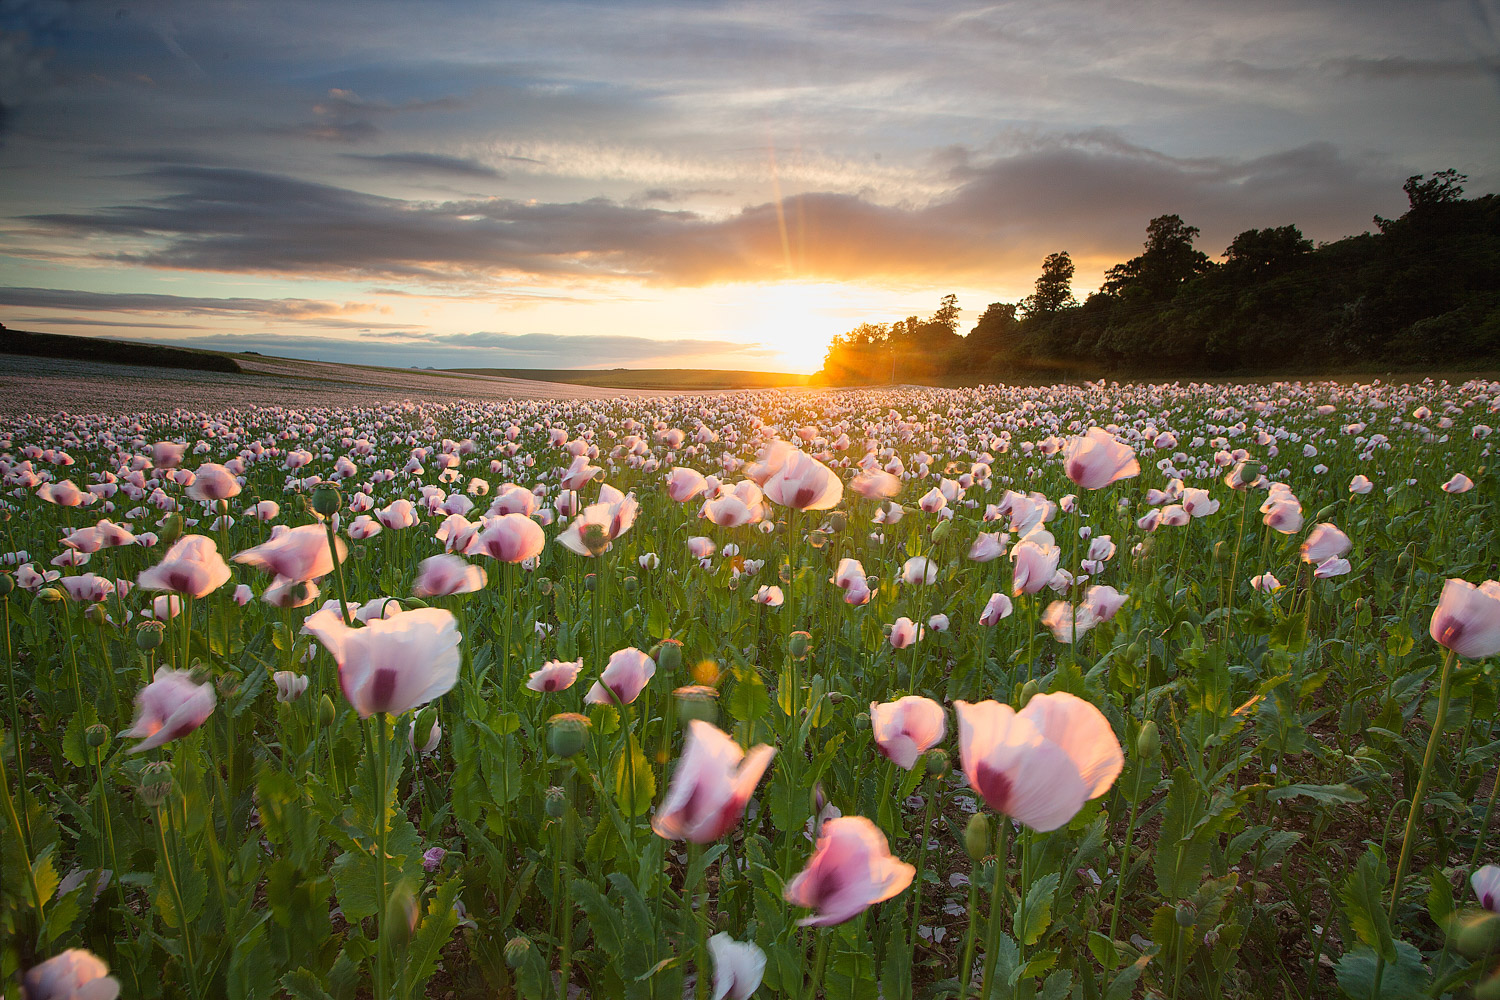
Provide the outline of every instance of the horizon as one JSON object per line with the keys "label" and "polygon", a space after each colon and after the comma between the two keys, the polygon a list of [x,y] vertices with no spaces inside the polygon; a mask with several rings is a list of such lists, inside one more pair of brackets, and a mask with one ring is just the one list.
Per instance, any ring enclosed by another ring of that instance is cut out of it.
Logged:
{"label": "horizon", "polygon": [[548,369],[685,368],[806,374],[819,369],[830,338],[862,323],[931,315],[944,294],[957,294],[965,333],[989,304],[1028,295],[1047,253],[1069,251],[1079,298],[1098,287],[1107,268],[1138,253],[1150,217],[1173,212],[1202,231],[1196,246],[1216,259],[1241,230],[1293,224],[1318,243],[1356,235],[1404,209],[1403,179],[1452,167],[1469,176],[1468,196],[1500,190],[1500,155],[1493,142],[1500,104],[1500,19],[1488,3],[1276,3],[1251,9],[1211,9],[1194,3],[990,5],[934,12],[920,5],[536,4],[444,4],[413,20],[399,4],[351,6],[269,3],[245,10],[163,1],[98,8],[22,3],[0,14],[9,61],[0,116],[0,255],[6,270],[0,317],[9,327],[391,367]]}

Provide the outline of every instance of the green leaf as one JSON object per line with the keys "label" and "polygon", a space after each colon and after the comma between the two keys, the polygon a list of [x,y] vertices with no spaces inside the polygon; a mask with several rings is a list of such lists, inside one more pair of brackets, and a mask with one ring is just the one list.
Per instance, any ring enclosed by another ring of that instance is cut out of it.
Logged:
{"label": "green leaf", "polygon": [[1120,972],[1111,982],[1104,995],[1104,1000],[1130,1000],[1134,992],[1135,985],[1139,980],[1152,956],[1148,955],[1143,955]]}
{"label": "green leaf", "polygon": [[1372,948],[1360,945],[1344,955],[1335,968],[1336,979],[1341,990],[1353,1000],[1418,1000],[1425,997],[1429,975],[1423,966],[1420,952],[1409,943],[1397,941],[1394,946],[1395,960],[1387,962],[1382,969],[1379,990],[1375,989],[1378,956]]}
{"label": "green leaf", "polygon": [[[626,817],[642,815],[649,810],[656,791],[655,775],[632,732],[627,737],[628,746],[616,765],[614,785],[616,797],[622,812]],[[633,768],[634,784],[630,787],[631,770],[630,760],[634,762]]]}
{"label": "green leaf", "polygon": [[1455,906],[1451,884],[1436,866],[1429,868],[1430,889],[1427,898],[1427,906],[1428,912],[1434,923],[1440,928],[1446,926],[1447,922],[1454,912]]}
{"label": "green leaf", "polygon": [[1361,857],[1354,871],[1345,882],[1340,892],[1346,915],[1358,939],[1389,963],[1396,959],[1395,943],[1384,905],[1385,888],[1389,878],[1388,868],[1372,850],[1367,850]]}
{"label": "green leaf", "polygon": [[1051,922],[1051,910],[1054,895],[1061,877],[1056,873],[1051,873],[1038,880],[1030,887],[1025,900],[1024,910],[1018,908],[1013,921],[1013,931],[1017,940],[1029,947],[1040,940]]}
{"label": "green leaf", "polygon": [[598,947],[617,960],[623,952],[624,928],[621,916],[593,883],[583,879],[576,879],[571,882],[572,896],[589,916],[594,939]]}
{"label": "green leaf", "polygon": [[885,945],[885,960],[880,979],[883,996],[891,998],[912,996],[912,985],[911,950],[906,946],[907,936],[905,930],[905,907],[896,907],[891,919],[887,921],[887,937]]}
{"label": "green leaf", "polygon": [[429,902],[426,912],[412,942],[407,961],[409,982],[417,995],[421,995],[423,986],[435,971],[443,948],[448,942],[459,920],[453,904],[463,886],[462,877],[455,876],[442,884]]}
{"label": "green leaf", "polygon": [[770,698],[763,682],[756,671],[752,669],[735,669],[736,681],[724,704],[729,715],[739,722],[752,723],[765,716],[770,710]]}
{"label": "green leaf", "polygon": [[1366,795],[1348,784],[1316,785],[1305,784],[1293,784],[1274,789],[1267,793],[1267,800],[1272,801],[1280,801],[1296,797],[1307,797],[1324,804],[1357,804],[1366,801]]}
{"label": "green leaf", "polygon": [[294,972],[289,973],[280,979],[280,985],[293,1000],[334,1000],[323,988],[317,977],[305,968],[299,968]]}
{"label": "green leaf", "polygon": [[1191,775],[1185,768],[1178,768],[1173,775],[1171,786],[1163,805],[1161,829],[1154,860],[1154,870],[1158,887],[1164,897],[1173,900],[1185,898],[1192,893],[1200,881],[1214,840],[1215,826],[1213,822],[1199,822],[1207,816]]}

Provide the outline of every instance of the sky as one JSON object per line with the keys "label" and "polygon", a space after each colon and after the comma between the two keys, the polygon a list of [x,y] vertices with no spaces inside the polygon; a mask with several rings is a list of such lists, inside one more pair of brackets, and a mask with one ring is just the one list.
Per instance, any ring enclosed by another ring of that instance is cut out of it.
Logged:
{"label": "sky", "polygon": [[965,333],[989,303],[1027,295],[1047,253],[1069,251],[1079,298],[1098,287],[1107,268],[1139,252],[1149,218],[1173,212],[1200,229],[1199,248],[1216,257],[1241,230],[1294,223],[1318,242],[1360,233],[1405,209],[1404,178],[1452,167],[1468,175],[1469,195],[1500,191],[1500,0],[1241,1],[1057,0],[1004,3],[680,2],[225,0],[0,0],[0,322],[19,328],[374,364],[450,367],[673,367],[815,371],[831,337],[861,323],[931,315],[947,292],[958,296]]}

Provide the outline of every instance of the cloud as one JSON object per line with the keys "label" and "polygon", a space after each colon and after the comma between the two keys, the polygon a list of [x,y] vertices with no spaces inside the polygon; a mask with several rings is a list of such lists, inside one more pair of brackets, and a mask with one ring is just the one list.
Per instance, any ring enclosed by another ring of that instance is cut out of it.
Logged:
{"label": "cloud", "polygon": [[656,340],[645,337],[605,335],[519,334],[481,331],[434,336],[422,336],[403,341],[378,336],[356,340],[296,334],[219,334],[163,339],[175,345],[233,352],[252,351],[286,357],[402,367],[477,368],[679,367],[717,363],[728,367],[775,357],[775,352],[759,345],[719,340],[691,338]]}
{"label": "cloud", "polygon": [[595,199],[575,202],[531,202],[495,197],[434,203],[389,198],[263,172],[191,166],[161,166],[142,176],[171,192],[150,200],[93,211],[29,216],[30,221],[62,234],[128,238],[132,248],[104,255],[108,259],[163,268],[328,277],[372,277],[454,281],[515,275],[630,278],[665,287],[784,279],[960,281],[1036,265],[1046,253],[1065,248],[1077,258],[1116,261],[1136,253],[1150,217],[1174,212],[1203,230],[1203,248],[1214,254],[1242,229],[1296,223],[1315,239],[1333,239],[1366,229],[1372,213],[1397,214],[1404,203],[1398,180],[1410,171],[1357,164],[1323,142],[1252,158],[1176,157],[1127,141],[1111,130],[1029,138],[1007,155],[982,160],[961,150],[945,150],[941,165],[950,190],[922,205],[888,204],[846,193],[814,192],[750,206],[724,217]]}
{"label": "cloud", "polygon": [[504,175],[494,168],[475,160],[436,154],[415,152],[380,154],[343,154],[345,159],[359,161],[381,170],[404,173],[435,173],[488,178],[503,179]]}
{"label": "cloud", "polygon": [[11,306],[117,312],[137,312],[247,316],[251,315],[290,318],[324,317],[346,311],[346,307],[327,302],[302,299],[213,298],[144,293],[109,293],[28,287],[0,287],[0,305]]}

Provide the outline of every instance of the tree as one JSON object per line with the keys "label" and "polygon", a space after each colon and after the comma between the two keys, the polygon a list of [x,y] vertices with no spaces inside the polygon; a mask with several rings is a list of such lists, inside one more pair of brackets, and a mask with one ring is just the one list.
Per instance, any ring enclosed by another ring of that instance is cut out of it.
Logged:
{"label": "tree", "polygon": [[1236,236],[1224,253],[1226,271],[1238,276],[1269,277],[1284,273],[1300,258],[1314,249],[1312,242],[1305,238],[1297,226],[1288,225],[1274,228],[1248,230]]}
{"label": "tree", "polygon": [[1103,288],[1105,294],[1149,302],[1160,302],[1170,299],[1184,283],[1207,272],[1213,266],[1206,254],[1193,248],[1193,242],[1200,232],[1197,227],[1186,225],[1177,214],[1157,216],[1149,222],[1143,254],[1108,270]]}
{"label": "tree", "polygon": [[938,309],[933,316],[931,322],[936,325],[946,328],[949,333],[957,334],[959,310],[956,294],[950,293],[942,298]]}
{"label": "tree", "polygon": [[1403,185],[1404,192],[1408,195],[1410,209],[1417,209],[1428,205],[1451,203],[1461,200],[1467,176],[1451,168],[1436,173],[1426,179],[1423,175],[1414,175],[1408,178]]}
{"label": "tree", "polygon": [[1067,250],[1047,255],[1043,263],[1042,272],[1036,281],[1033,294],[1022,300],[1019,307],[1027,318],[1050,315],[1062,309],[1077,304],[1070,285],[1075,273],[1075,267]]}

